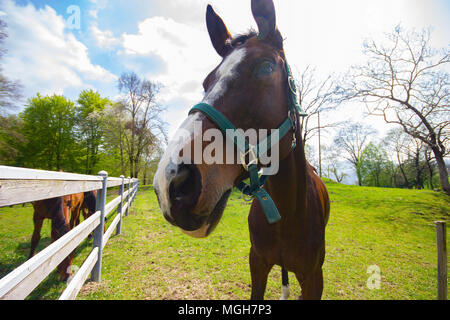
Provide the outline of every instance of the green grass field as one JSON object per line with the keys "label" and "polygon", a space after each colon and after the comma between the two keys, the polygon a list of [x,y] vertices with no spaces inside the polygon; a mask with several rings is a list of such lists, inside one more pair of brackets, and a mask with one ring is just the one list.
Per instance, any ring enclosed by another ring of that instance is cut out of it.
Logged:
{"label": "green grass field", "polygon": [[[324,299],[435,299],[437,294],[436,239],[434,221],[441,220],[450,221],[450,197],[441,193],[426,191],[368,188],[342,185],[328,181],[327,185],[332,201],[332,211],[326,235],[327,251],[324,267]],[[249,239],[247,220],[249,205],[240,199],[238,194],[233,194],[222,220],[216,230],[209,238],[200,240],[188,237],[167,223],[160,213],[155,195],[150,187],[142,187],[129,216],[124,219],[122,235],[112,237],[104,250],[102,274],[102,283],[86,283],[77,299],[248,299],[250,295],[250,275],[248,263]],[[0,278],[5,275],[26,260],[29,250],[32,227],[32,207],[0,208]],[[57,299],[66,285],[58,282],[54,271],[29,297],[29,299]],[[275,267],[270,274],[266,294],[266,299],[279,299],[281,291],[281,272],[279,267]],[[378,266],[381,271],[380,289],[368,289],[367,284],[370,275],[367,271],[372,264]],[[91,249],[92,243],[87,240],[78,248],[74,266],[80,266]],[[50,243],[50,221],[44,223],[39,251]],[[300,293],[300,287],[291,274],[291,299],[295,299]]]}

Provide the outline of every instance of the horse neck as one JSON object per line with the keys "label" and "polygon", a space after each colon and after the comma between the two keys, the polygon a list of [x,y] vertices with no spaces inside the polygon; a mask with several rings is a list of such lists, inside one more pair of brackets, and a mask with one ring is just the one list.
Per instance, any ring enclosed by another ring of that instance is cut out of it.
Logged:
{"label": "horse neck", "polygon": [[269,178],[265,187],[274,201],[282,217],[288,221],[291,222],[301,221],[306,213],[307,169],[303,143],[299,132],[297,132],[297,147],[290,153],[288,157],[280,162],[280,166],[278,174]]}

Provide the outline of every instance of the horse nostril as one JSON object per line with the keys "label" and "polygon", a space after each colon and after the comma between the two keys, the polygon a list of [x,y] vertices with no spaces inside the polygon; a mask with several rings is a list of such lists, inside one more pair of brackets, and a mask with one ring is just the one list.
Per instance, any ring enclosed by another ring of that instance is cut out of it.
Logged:
{"label": "horse nostril", "polygon": [[190,172],[188,168],[184,166],[179,169],[177,176],[176,174],[172,180],[173,186],[174,188],[178,188],[183,185],[184,182],[189,178]]}
{"label": "horse nostril", "polygon": [[176,175],[172,179],[170,183],[169,190],[169,196],[171,201],[175,203],[180,202],[187,206],[194,206],[200,194],[201,190],[201,184],[200,173],[195,165],[181,165],[178,169]]}

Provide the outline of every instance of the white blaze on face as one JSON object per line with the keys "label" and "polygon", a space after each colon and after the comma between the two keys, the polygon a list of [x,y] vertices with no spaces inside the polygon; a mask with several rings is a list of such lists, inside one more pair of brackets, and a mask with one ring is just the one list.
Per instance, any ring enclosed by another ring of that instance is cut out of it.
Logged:
{"label": "white blaze on face", "polygon": [[[194,135],[203,132],[197,132],[194,130],[196,121],[200,121],[200,114],[196,113],[189,116],[180,127],[175,135],[175,138],[171,141],[158,166],[153,183],[159,195],[159,199],[162,211],[169,215],[171,206],[169,196],[169,184],[167,172],[167,166],[174,164],[179,164],[179,153],[185,146],[196,138]],[[242,48],[232,52],[222,63],[216,72],[216,79],[218,79],[214,85],[205,95],[203,102],[207,103],[214,106],[215,102],[225,94],[228,88],[228,84],[237,77],[237,68],[244,58],[246,53],[246,49]]]}
{"label": "white blaze on face", "polygon": [[218,79],[214,86],[207,92],[203,100],[204,102],[214,106],[215,102],[224,95],[228,88],[228,84],[236,78],[237,74],[237,68],[244,58],[246,53],[246,48],[242,48],[232,52],[223,62],[220,66],[216,72],[216,78]]}
{"label": "white blaze on face", "polygon": [[170,200],[168,196],[168,190],[170,182],[167,176],[166,170],[169,165],[181,163],[179,155],[181,150],[187,146],[191,141],[191,138],[194,138],[194,125],[196,121],[200,121],[200,114],[196,113],[189,116],[183,123],[177,131],[174,137],[169,144],[158,166],[154,179],[153,184],[158,192],[161,208],[165,213],[170,215]]}

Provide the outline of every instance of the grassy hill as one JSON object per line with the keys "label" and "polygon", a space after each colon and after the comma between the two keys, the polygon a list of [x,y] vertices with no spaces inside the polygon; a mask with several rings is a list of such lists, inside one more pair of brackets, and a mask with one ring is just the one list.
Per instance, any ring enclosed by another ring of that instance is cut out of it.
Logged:
{"label": "grassy hill", "polygon": [[[370,188],[343,185],[327,181],[332,203],[332,210],[326,236],[327,252],[324,268],[324,299],[435,299],[437,290],[436,246],[434,220],[450,221],[450,197],[440,193],[428,191]],[[233,194],[222,220],[216,230],[209,238],[200,240],[190,238],[165,222],[159,210],[156,198],[151,187],[141,187],[130,216],[124,219],[122,235],[113,237],[105,248],[103,258],[102,283],[87,283],[79,294],[78,299],[248,299],[250,295],[250,275],[248,263],[249,239],[247,220],[249,205],[240,199],[237,193]],[[0,209],[0,277],[5,275],[16,266],[25,261],[29,250],[32,227],[32,210],[29,206]],[[55,272],[31,294],[30,299],[56,299],[66,285],[56,282],[57,277]],[[281,276],[280,267],[274,267],[269,277],[266,298],[277,300],[280,296]],[[381,272],[380,288],[371,290],[366,286],[369,278],[368,268],[375,264]],[[80,266],[91,248],[91,242],[85,241],[78,250],[74,265]],[[40,249],[49,244],[50,222],[45,222]],[[294,275],[291,275],[291,298],[296,298],[301,292]]]}

